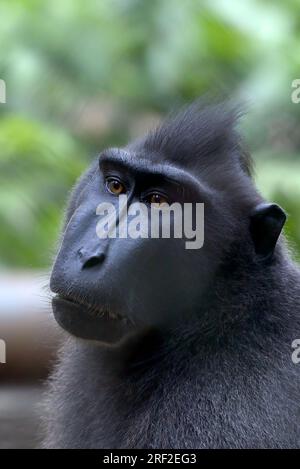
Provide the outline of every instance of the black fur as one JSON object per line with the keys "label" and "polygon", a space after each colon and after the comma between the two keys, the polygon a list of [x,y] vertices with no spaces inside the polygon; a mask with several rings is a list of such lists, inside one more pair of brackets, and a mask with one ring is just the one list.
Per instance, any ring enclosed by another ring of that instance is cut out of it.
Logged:
{"label": "black fur", "polygon": [[[108,346],[67,336],[59,356],[58,363],[50,381],[45,407],[46,436],[43,445],[47,448],[300,448],[300,365],[293,364],[291,342],[300,336],[300,273],[296,265],[291,261],[283,239],[278,240],[273,256],[263,259],[256,255],[249,228],[251,212],[263,200],[254,187],[250,176],[251,160],[242,149],[239,137],[234,129],[237,112],[226,110],[225,105],[200,108],[195,104],[178,116],[170,119],[155,132],[127,147],[133,156],[143,154],[155,161],[170,163],[187,169],[213,191],[213,205],[220,216],[219,225],[207,227],[205,247],[212,271],[196,311],[171,330],[148,328],[114,346]],[[67,217],[67,221],[78,205],[81,192],[93,177],[97,165],[95,162],[73,192]],[[224,213],[228,222],[222,224]]]}

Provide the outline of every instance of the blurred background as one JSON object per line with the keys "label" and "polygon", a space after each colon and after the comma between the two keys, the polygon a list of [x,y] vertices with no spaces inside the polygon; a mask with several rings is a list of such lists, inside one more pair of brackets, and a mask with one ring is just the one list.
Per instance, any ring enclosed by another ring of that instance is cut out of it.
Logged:
{"label": "blurred background", "polygon": [[289,214],[286,233],[294,258],[300,260],[300,105],[291,101],[292,81],[300,77],[300,5],[298,0],[245,0],[241,2],[233,0],[87,0],[81,3],[70,0],[11,0],[0,4],[0,78],[6,82],[6,104],[0,104],[0,338],[6,341],[6,364],[0,364],[0,448],[25,448],[37,445],[38,409],[43,381],[47,374],[60,338],[49,311],[50,301],[47,279],[67,195],[75,180],[93,157],[104,147],[121,145],[153,127],[169,111],[204,93],[224,91],[248,103],[249,113],[241,122],[242,131],[255,160],[257,185],[266,197],[281,204]]}

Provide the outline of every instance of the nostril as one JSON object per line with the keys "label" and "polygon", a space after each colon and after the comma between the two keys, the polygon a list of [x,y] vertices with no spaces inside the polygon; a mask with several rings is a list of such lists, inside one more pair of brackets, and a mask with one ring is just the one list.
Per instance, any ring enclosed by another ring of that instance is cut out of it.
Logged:
{"label": "nostril", "polygon": [[92,256],[85,261],[82,266],[82,269],[89,268],[90,268],[99,264],[102,263],[105,257],[105,256],[102,252],[101,254],[93,256]]}

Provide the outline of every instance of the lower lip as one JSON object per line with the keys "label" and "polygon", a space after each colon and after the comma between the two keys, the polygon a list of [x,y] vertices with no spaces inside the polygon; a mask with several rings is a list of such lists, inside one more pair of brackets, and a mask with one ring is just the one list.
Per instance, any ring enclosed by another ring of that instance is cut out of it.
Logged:
{"label": "lower lip", "polygon": [[87,309],[83,305],[58,297],[52,299],[53,314],[56,320],[62,328],[71,334],[79,338],[99,341],[105,343],[117,343],[128,331],[128,326],[121,320],[111,319],[107,317],[95,316],[88,315]]}

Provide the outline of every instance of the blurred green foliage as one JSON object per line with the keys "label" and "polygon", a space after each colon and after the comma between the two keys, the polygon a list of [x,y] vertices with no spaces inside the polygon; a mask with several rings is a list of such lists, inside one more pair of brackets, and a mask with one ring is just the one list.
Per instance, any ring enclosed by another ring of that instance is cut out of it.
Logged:
{"label": "blurred green foliage", "polygon": [[290,213],[286,231],[292,248],[300,260],[300,135],[299,130],[300,106],[291,102],[291,81],[300,77],[300,6],[298,0],[277,1],[233,0],[88,0],[82,3],[69,0],[11,0],[0,4],[0,42],[2,46],[0,58],[0,78],[5,80],[7,88],[7,104],[0,104],[0,266],[23,267],[43,267],[48,265],[59,228],[62,210],[69,189],[93,156],[107,145],[118,145],[148,129],[169,110],[204,93],[223,89],[249,103],[250,111],[242,126],[257,163],[257,182],[265,196],[280,203]]}

